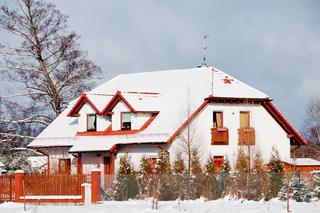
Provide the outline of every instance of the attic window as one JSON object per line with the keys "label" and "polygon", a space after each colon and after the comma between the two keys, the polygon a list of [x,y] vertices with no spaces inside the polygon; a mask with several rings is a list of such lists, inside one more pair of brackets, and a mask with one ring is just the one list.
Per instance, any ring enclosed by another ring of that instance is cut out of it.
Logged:
{"label": "attic window", "polygon": [[213,128],[223,128],[223,116],[222,112],[213,112]]}
{"label": "attic window", "polygon": [[87,131],[96,131],[96,119],[97,121],[96,117],[96,114],[87,114]]}
{"label": "attic window", "polygon": [[121,130],[131,130],[131,113],[129,112],[122,112],[121,115]]}

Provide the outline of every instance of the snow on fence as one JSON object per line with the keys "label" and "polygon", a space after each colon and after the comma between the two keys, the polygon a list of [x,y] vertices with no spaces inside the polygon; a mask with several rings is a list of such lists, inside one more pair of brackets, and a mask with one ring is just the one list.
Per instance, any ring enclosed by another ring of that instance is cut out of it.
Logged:
{"label": "snow on fence", "polygon": [[0,176],[0,202],[9,201],[10,201],[14,200],[14,176],[12,175],[4,175]]}
{"label": "snow on fence", "polygon": [[88,175],[25,175],[24,180],[24,195],[27,196],[64,196],[81,195],[81,184],[85,183],[89,181]]}

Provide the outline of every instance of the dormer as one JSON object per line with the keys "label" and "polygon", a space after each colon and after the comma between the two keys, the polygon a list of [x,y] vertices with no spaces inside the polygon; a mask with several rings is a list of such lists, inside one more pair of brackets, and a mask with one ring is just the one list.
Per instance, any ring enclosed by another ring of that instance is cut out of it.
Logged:
{"label": "dormer", "polygon": [[[105,114],[111,115],[112,125],[112,131],[135,131],[141,129],[145,123],[149,121],[154,115],[158,114],[158,111],[148,110],[140,110],[146,108],[150,101],[150,95],[133,93],[122,93],[118,91],[105,108],[102,113]],[[153,98],[155,102],[159,98]]]}
{"label": "dormer", "polygon": [[79,131],[76,135],[102,135],[125,134],[133,134],[143,130],[155,119],[159,112],[153,109],[158,109],[159,97],[159,93],[148,93],[126,92],[122,93],[117,91],[115,95],[111,95],[83,94],[69,113],[68,116],[79,117]]}
{"label": "dormer", "polygon": [[110,101],[113,95],[91,94],[83,93],[70,111],[67,116],[74,117],[78,117],[78,131],[83,132],[91,132],[102,131],[106,129],[111,123],[111,115],[104,115],[100,113],[104,108],[106,104]]}

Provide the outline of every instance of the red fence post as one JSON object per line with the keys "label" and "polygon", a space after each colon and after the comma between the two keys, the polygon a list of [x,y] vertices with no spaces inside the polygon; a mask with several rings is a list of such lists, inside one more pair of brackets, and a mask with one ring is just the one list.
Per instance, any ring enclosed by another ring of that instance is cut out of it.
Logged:
{"label": "red fence post", "polygon": [[91,197],[92,203],[95,203],[100,200],[100,193],[99,189],[100,183],[100,171],[99,169],[95,169],[91,171],[91,186],[92,192],[91,190],[92,195]]}
{"label": "red fence post", "polygon": [[20,202],[21,200],[21,198],[19,197],[23,196],[23,183],[24,175],[24,171],[20,170],[18,170],[14,172],[15,184],[15,202]]}

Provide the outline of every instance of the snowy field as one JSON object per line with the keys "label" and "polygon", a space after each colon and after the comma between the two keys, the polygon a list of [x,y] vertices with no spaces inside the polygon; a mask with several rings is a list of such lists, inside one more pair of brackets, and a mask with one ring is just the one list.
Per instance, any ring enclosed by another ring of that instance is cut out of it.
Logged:
{"label": "snowy field", "polygon": [[[151,205],[151,201],[145,200],[143,201],[139,200],[123,201],[119,202],[115,201],[109,201],[90,206],[72,205],[26,205],[26,212],[51,213],[103,213],[142,213],[154,212],[165,213],[187,212],[198,213],[212,212],[235,213],[259,213],[270,212],[277,213],[286,212],[286,203],[275,199],[268,202],[262,202],[231,200],[226,199],[204,202],[206,201],[200,199],[195,201],[164,201],[159,203],[159,210],[152,210]],[[320,201],[309,203],[298,203],[291,200],[291,208],[292,212],[303,213],[320,213]],[[16,213],[25,212],[23,204],[9,203],[0,204],[0,213]]]}

